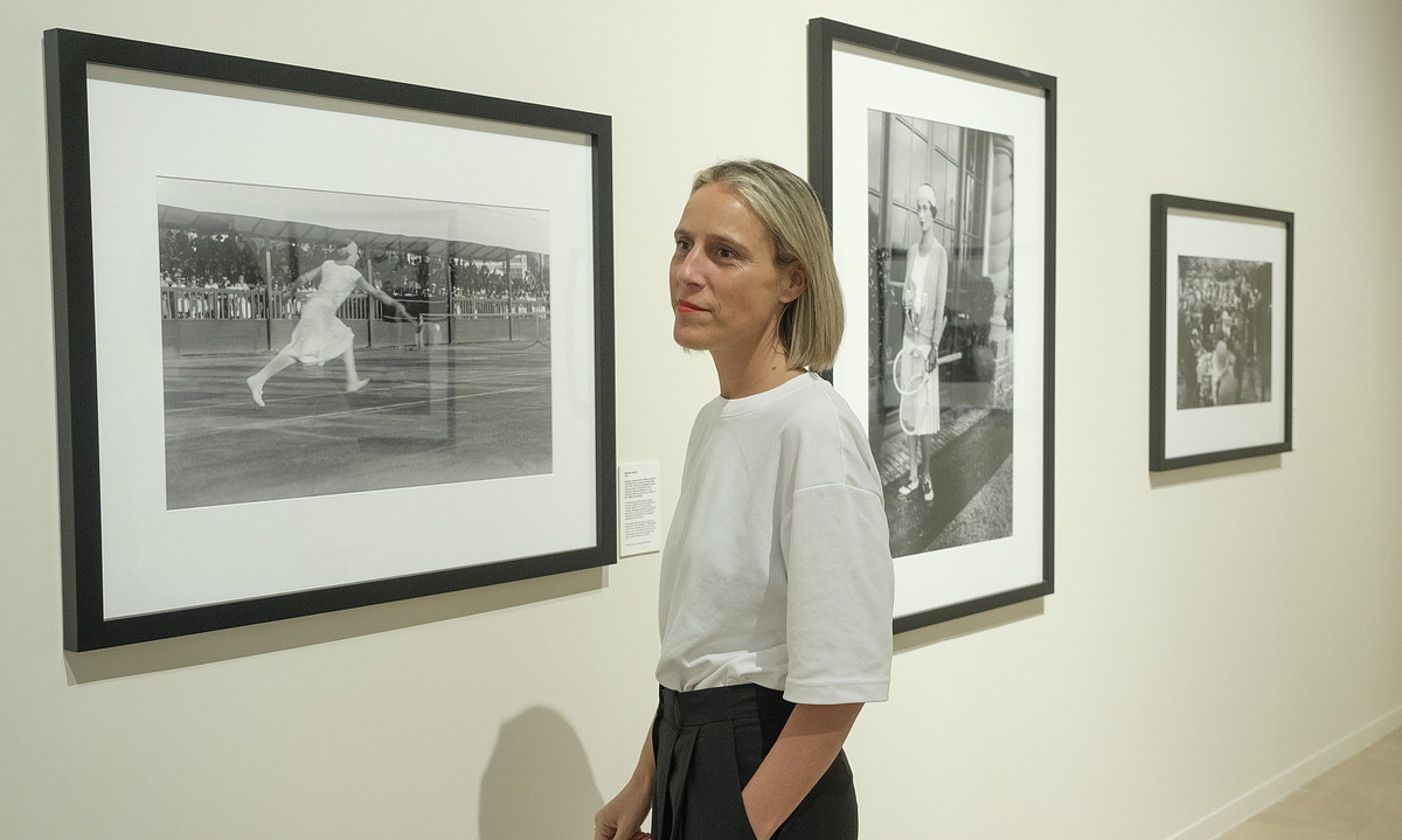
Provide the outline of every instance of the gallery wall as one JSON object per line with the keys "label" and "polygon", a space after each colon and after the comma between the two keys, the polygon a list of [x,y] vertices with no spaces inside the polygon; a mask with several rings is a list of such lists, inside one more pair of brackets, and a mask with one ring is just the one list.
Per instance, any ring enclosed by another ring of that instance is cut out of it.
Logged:
{"label": "gallery wall", "polygon": [[[62,652],[55,413],[41,31],[58,26],[611,114],[614,128],[618,460],[662,462],[664,510],[674,504],[693,411],[717,389],[709,359],[673,347],[664,284],[671,233],[693,170],[723,157],[758,154],[805,171],[805,21],[818,15],[1051,74],[1059,79],[1055,595],[898,637],[891,701],[865,710],[850,741],[867,838],[1208,838],[1402,723],[1402,445],[1402,348],[1391,324],[1402,307],[1402,175],[1394,127],[1402,122],[1401,8],[1391,0],[1243,2],[778,2],[484,3],[246,2],[228,5],[25,0],[8,8],[0,39],[3,67],[0,213],[8,304],[0,351],[5,362],[0,487],[0,838],[586,838],[592,814],[631,771],[655,697],[657,555],[631,556],[612,568],[83,654]],[[1151,476],[1147,472],[1149,195],[1160,191],[1293,211],[1296,215],[1294,453]]]}

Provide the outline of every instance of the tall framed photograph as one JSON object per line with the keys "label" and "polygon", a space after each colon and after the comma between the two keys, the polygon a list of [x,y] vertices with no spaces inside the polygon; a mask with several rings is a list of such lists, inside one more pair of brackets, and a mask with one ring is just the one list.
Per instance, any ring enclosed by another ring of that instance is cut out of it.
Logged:
{"label": "tall framed photograph", "polygon": [[1150,470],[1163,471],[1215,462],[1291,451],[1293,240],[1293,213],[1165,194],[1151,196]]}
{"label": "tall framed photograph", "polygon": [[831,219],[836,260],[847,307],[847,332],[832,373],[834,385],[864,419],[882,480],[896,568],[896,633],[1049,594],[1053,589],[1053,470],[1056,80],[1050,76],[823,19],[809,23],[810,178]]}
{"label": "tall framed photograph", "polygon": [[610,119],[606,116],[65,30],[45,32],[54,273],[66,648],[83,651],[615,563]]}

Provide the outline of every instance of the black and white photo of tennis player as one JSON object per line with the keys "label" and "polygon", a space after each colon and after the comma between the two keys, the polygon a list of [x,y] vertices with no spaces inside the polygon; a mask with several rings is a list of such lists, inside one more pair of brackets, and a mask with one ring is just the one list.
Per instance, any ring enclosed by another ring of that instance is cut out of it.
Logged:
{"label": "black and white photo of tennis player", "polygon": [[1194,409],[1270,401],[1271,397],[1271,316],[1272,264],[1268,262],[1183,255],[1178,257],[1177,408]]}
{"label": "black and white photo of tennis player", "polygon": [[289,344],[256,373],[245,379],[255,403],[261,407],[266,406],[261,392],[268,380],[294,363],[322,365],[333,359],[341,359],[344,370],[346,393],[354,393],[369,384],[369,379],[359,378],[354,358],[354,332],[336,317],[336,312],[351,293],[358,290],[392,308],[405,321],[411,320],[405,305],[376,287],[370,285],[356,268],[361,253],[358,246],[353,240],[336,249],[331,258],[296,279],[294,289],[315,282],[315,292],[303,307]]}
{"label": "black and white photo of tennis player", "polygon": [[1013,139],[1008,136],[911,116],[874,110],[868,111],[869,289],[869,431],[884,485],[893,556],[898,557],[1008,537],[1012,527],[1013,411]]}
{"label": "black and white photo of tennis player", "polygon": [[157,231],[167,510],[546,474],[552,471],[551,283],[547,210],[172,178],[157,178]]}

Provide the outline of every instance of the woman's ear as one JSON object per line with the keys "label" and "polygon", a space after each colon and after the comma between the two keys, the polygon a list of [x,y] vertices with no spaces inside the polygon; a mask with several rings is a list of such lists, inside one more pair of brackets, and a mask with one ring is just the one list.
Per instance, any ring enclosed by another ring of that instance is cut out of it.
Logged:
{"label": "woman's ear", "polygon": [[799,261],[795,260],[785,269],[785,286],[781,293],[781,301],[786,304],[790,303],[798,298],[806,291],[808,280],[806,272]]}

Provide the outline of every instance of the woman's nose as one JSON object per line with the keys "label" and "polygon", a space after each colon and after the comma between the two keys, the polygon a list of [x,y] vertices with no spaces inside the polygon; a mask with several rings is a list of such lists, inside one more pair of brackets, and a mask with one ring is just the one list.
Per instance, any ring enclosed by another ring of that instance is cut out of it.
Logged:
{"label": "woman's nose", "polygon": [[691,250],[681,255],[679,259],[674,262],[673,271],[675,279],[683,285],[699,285],[704,282],[704,273],[700,255],[697,250]]}

